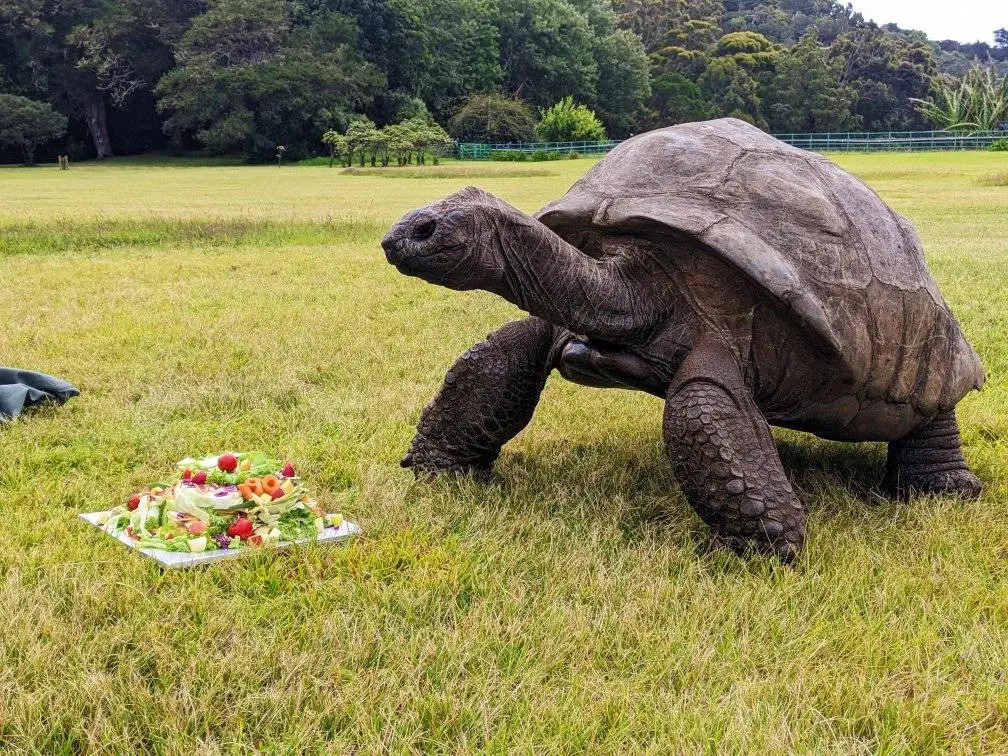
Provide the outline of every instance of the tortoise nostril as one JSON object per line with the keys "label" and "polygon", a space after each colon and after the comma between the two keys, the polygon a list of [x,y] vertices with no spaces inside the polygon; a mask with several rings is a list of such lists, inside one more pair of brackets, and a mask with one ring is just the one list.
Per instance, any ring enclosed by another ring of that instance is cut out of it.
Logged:
{"label": "tortoise nostril", "polygon": [[423,241],[431,238],[436,230],[436,219],[429,219],[413,227],[410,233],[411,238],[418,241]]}

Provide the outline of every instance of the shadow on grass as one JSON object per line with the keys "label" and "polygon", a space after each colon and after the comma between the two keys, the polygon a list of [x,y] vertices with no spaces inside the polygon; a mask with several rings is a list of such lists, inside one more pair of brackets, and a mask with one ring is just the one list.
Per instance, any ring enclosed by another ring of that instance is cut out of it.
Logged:
{"label": "shadow on grass", "polygon": [[[447,481],[449,496],[460,496],[472,507],[504,507],[536,521],[560,521],[575,530],[602,522],[614,523],[625,541],[636,543],[644,539],[660,542],[694,543],[699,551],[716,550],[708,529],[693,512],[675,479],[658,437],[651,445],[633,446],[612,438],[593,444],[554,441],[524,445],[513,450],[506,447],[495,468],[491,482],[484,486],[470,479]],[[777,440],[783,464],[797,494],[813,518],[830,520],[869,517],[881,507],[898,505],[885,497],[880,486],[884,467],[885,445],[873,443],[856,444],[825,441],[809,435]]]}

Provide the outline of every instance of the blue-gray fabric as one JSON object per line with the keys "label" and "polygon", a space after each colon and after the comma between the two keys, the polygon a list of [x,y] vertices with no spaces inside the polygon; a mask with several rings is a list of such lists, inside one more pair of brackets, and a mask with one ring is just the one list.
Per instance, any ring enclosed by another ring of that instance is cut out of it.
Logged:
{"label": "blue-gray fabric", "polygon": [[19,415],[24,408],[47,401],[52,401],[60,404],[79,394],[78,390],[70,383],[46,374],[10,368],[0,368],[0,422],[8,421]]}

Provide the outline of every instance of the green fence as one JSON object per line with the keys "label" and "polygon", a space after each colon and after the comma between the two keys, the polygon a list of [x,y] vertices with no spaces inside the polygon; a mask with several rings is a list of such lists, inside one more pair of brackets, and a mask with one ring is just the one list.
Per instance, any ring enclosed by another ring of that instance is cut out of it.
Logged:
{"label": "green fence", "polygon": [[[988,149],[996,139],[1008,138],[1008,131],[965,133],[958,133],[943,131],[923,132],[871,132],[865,133],[777,134],[773,135],[786,143],[811,151],[852,151],[861,152],[884,151],[967,150]],[[492,151],[515,151],[529,154],[539,151],[567,154],[574,152],[583,155],[603,155],[621,142],[618,141],[595,142],[514,143],[502,144],[460,143],[456,152],[461,159],[480,160],[490,159]]]}
{"label": "green fence", "polygon": [[490,153],[497,151],[515,151],[529,154],[539,151],[560,153],[566,155],[572,152],[582,155],[598,155],[605,154],[621,142],[617,141],[583,142],[519,143],[494,144],[472,143],[459,143],[457,150],[458,157],[462,159],[477,160],[485,160],[490,158]]}

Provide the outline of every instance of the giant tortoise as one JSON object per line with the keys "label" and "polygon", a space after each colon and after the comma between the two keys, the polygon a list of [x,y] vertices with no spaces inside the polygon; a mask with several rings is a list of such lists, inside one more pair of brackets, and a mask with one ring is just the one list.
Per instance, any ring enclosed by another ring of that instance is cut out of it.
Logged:
{"label": "giant tortoise", "polygon": [[963,396],[985,382],[982,367],[926,266],[919,238],[908,221],[886,205],[871,189],[824,157],[796,149],[737,119],[724,119],[659,129],[631,138],[612,150],[562,197],[531,217],[484,191],[470,188],[407,214],[382,241],[387,259],[403,273],[458,290],[483,289],[501,295],[531,316],[506,325],[462,355],[425,411],[404,464],[420,474],[454,471],[486,474],[504,444],[528,424],[550,371],[587,386],[640,389],[665,399],[664,439],[676,476],[692,506],[726,544],[792,559],[803,547],[806,517],[779,460],[767,423],[843,441],[889,441],[884,487],[896,496],[917,492],[979,496],[981,485],[964,460],[954,408]]}

